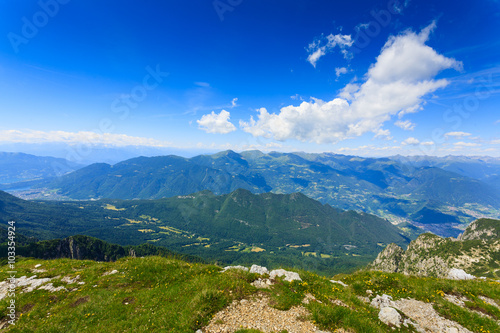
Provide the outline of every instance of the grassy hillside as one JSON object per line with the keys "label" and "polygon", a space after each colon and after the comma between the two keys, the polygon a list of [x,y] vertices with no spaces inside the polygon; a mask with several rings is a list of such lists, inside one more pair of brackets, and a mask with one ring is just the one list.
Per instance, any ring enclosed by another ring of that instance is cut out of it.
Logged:
{"label": "grassy hillside", "polygon": [[[200,329],[204,332],[215,332],[210,328],[229,324],[229,316],[221,315],[220,311],[248,305],[253,306],[253,316],[246,316],[238,332],[270,332],[274,330],[243,330],[252,327],[271,311],[286,311],[300,308],[302,314],[296,325],[307,325],[332,332],[339,328],[351,332],[416,332],[412,325],[391,328],[378,319],[379,310],[367,304],[377,295],[388,294],[397,302],[410,298],[422,306],[430,306],[441,318],[445,318],[474,332],[497,332],[498,328],[495,318],[500,318],[500,310],[483,299],[500,302],[500,283],[493,281],[455,281],[413,277],[397,274],[361,271],[351,275],[340,275],[332,278],[342,281],[348,286],[330,282],[331,277],[327,278],[305,271],[298,271],[301,281],[288,282],[277,277],[269,289],[257,289],[252,283],[262,276],[238,270],[229,270],[223,273],[218,266],[187,262],[171,258],[155,257],[124,258],[112,263],[63,259],[51,260],[17,259],[16,268],[18,277],[24,276],[51,279],[44,282],[59,291],[37,288],[32,291],[21,292],[26,286],[16,289],[17,318],[15,326],[8,326],[6,332],[193,332]],[[447,299],[448,295],[468,299],[462,307],[454,304]],[[0,281],[5,281],[8,276],[9,267],[3,265],[0,269]],[[398,310],[402,317],[416,320],[410,311]],[[1,294],[0,307],[5,308],[10,300]],[[256,308],[259,300],[269,300],[267,308]],[[6,325],[6,312],[0,312],[0,325]],[[281,331],[280,324],[276,324],[274,332]],[[282,318],[290,312],[277,312]]]}
{"label": "grassy hillside", "polygon": [[300,193],[285,195],[268,193],[257,195],[245,190],[238,190],[229,194],[218,196],[206,191],[190,195],[157,200],[139,200],[123,201],[111,200],[80,202],[37,202],[20,200],[0,191],[0,221],[4,223],[12,219],[16,221],[16,230],[27,236],[33,236],[43,240],[66,237],[79,234],[95,237],[124,246],[147,243],[165,247],[176,252],[199,256],[215,262],[249,264],[255,263],[274,267],[281,264],[327,273],[348,271],[371,262],[384,245],[394,242],[404,246],[411,240],[402,234],[400,230],[385,220],[369,214],[340,210],[311,199]]}

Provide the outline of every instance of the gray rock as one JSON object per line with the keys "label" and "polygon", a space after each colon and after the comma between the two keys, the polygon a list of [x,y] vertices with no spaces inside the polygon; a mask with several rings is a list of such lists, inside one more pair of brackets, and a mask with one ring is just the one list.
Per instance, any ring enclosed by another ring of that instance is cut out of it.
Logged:
{"label": "gray rock", "polygon": [[348,285],[341,281],[331,280],[329,281],[332,283],[334,283],[342,285],[344,287],[348,287]]}
{"label": "gray rock", "polygon": [[78,274],[76,277],[72,278],[68,276],[66,276],[62,278],[61,277],[61,282],[64,282],[68,284],[72,284],[77,282],[79,280],[80,276]]}
{"label": "gray rock", "polygon": [[246,267],[242,266],[238,265],[239,266],[229,266],[223,267],[225,268],[221,271],[224,272],[231,269],[236,269],[246,271],[248,272],[250,270]]}
{"label": "gray rock", "polygon": [[54,287],[52,283],[47,283],[49,284],[42,285],[37,289],[46,290],[50,292],[64,291],[68,291],[65,287],[61,286],[57,287]]}
{"label": "gray rock", "polygon": [[475,279],[475,276],[472,275],[467,273],[462,269],[458,269],[454,268],[450,270],[448,274],[448,279],[457,280],[468,280]]}
{"label": "gray rock", "polygon": [[269,289],[272,284],[272,282],[268,279],[262,279],[260,278],[251,283],[254,286],[259,289]]}
{"label": "gray rock", "polygon": [[255,265],[252,265],[250,269],[250,273],[257,273],[261,275],[270,273],[266,267],[259,266],[254,264]]}
{"label": "gray rock", "polygon": [[382,322],[388,325],[390,325],[395,326],[399,328],[401,323],[401,316],[398,312],[397,310],[392,307],[382,307],[380,311],[378,317]]}
{"label": "gray rock", "polygon": [[113,270],[109,272],[106,272],[102,275],[105,276],[110,275],[118,273],[118,272],[117,270]]}
{"label": "gray rock", "polygon": [[275,279],[275,277],[278,277],[285,276],[284,280],[290,282],[294,280],[297,280],[302,281],[298,273],[294,272],[287,271],[283,269],[277,269],[279,270],[274,270],[270,272],[270,277],[271,279]]}
{"label": "gray rock", "polygon": [[393,301],[391,296],[384,294],[382,296],[378,295],[372,300],[370,305],[375,308],[377,308],[381,309],[385,307],[396,307],[396,305]]}

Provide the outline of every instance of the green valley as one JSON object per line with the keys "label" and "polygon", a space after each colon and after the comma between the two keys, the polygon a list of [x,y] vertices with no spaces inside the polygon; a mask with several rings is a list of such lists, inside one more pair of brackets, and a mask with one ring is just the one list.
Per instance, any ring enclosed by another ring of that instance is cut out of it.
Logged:
{"label": "green valley", "polygon": [[105,241],[122,245],[138,245],[146,243],[162,246],[179,253],[198,256],[214,262],[246,264],[256,263],[273,267],[282,264],[327,273],[341,272],[354,269],[373,260],[384,244],[395,243],[405,246],[411,239],[390,223],[370,214],[339,210],[297,193],[287,195],[267,193],[256,195],[241,189],[228,194],[217,196],[208,191],[156,200],[116,200],[49,202],[25,201],[0,192],[0,218],[3,223],[13,219],[20,234],[42,240],[67,237],[78,234],[96,237]]}

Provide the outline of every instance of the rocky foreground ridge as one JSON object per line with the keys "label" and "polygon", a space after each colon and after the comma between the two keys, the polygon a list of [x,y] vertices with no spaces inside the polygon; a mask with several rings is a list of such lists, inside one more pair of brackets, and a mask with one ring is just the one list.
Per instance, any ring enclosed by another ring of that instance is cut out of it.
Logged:
{"label": "rocky foreground ridge", "polygon": [[[281,269],[269,270],[265,267],[256,265],[251,267],[235,266],[222,267],[155,256],[122,258],[114,262],[101,262],[64,259],[48,260],[21,258],[16,263],[17,277],[15,283],[15,312],[0,313],[0,331],[13,332],[23,331],[52,332],[126,332],[269,333],[286,332],[290,333],[401,332],[439,332],[458,333],[499,331],[498,320],[500,316],[500,283],[492,279],[450,280],[371,271],[361,271],[329,277],[319,276],[309,271]],[[11,302],[8,267],[4,266],[0,268],[0,306],[4,307]]]}
{"label": "rocky foreground ridge", "polygon": [[[478,219],[469,225],[463,233],[457,238],[443,238],[430,233],[421,234],[416,240],[411,242],[406,250],[395,244],[389,244],[369,266],[370,269],[388,272],[396,272],[408,275],[428,276],[442,278],[454,277],[461,278],[471,278],[471,274],[478,277],[500,278],[500,220]],[[458,270],[470,273],[466,275]]]}

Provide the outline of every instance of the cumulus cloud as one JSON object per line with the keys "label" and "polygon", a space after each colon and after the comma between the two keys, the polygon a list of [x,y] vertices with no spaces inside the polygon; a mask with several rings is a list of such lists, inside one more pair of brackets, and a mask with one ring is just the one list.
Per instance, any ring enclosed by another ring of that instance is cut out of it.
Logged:
{"label": "cumulus cloud", "polygon": [[432,146],[436,144],[432,141],[427,141],[425,142],[420,143],[420,145],[425,146]]}
{"label": "cumulus cloud", "polygon": [[413,137],[410,137],[400,143],[403,145],[417,145],[421,142],[419,140]]}
{"label": "cumulus cloud", "polygon": [[230,115],[229,111],[223,110],[218,114],[213,111],[209,114],[203,115],[201,119],[197,120],[200,129],[204,130],[205,132],[210,133],[226,134],[235,131],[236,127],[229,121]]}
{"label": "cumulus cloud", "polygon": [[33,130],[4,130],[0,132],[0,142],[29,143],[56,143],[79,144],[105,145],[122,146],[141,146],[164,147],[170,146],[171,142],[162,141],[150,138],[129,136],[124,134],[100,133],[89,131],[70,132],[62,131],[49,131],[49,132]]}
{"label": "cumulus cloud", "polygon": [[337,78],[341,76],[340,75],[346,74],[348,71],[346,67],[341,67],[339,68],[335,68],[335,70]]}
{"label": "cumulus cloud", "polygon": [[311,102],[304,102],[297,106],[290,105],[282,108],[279,113],[269,113],[264,107],[258,110],[257,120],[252,116],[248,122],[240,121],[241,128],[252,135],[273,138],[281,141],[292,139],[321,143],[335,143],[345,139],[360,136],[370,131],[376,133],[386,121],[403,110],[416,110],[423,102],[424,96],[446,86],[449,82],[445,79],[433,79],[440,71],[450,68],[461,70],[463,64],[453,59],[444,57],[425,44],[435,24],[432,24],[418,34],[408,30],[399,36],[391,37],[384,46],[376,61],[369,69],[362,84],[348,84],[341,91],[338,98],[328,101],[313,98]]}
{"label": "cumulus cloud", "polygon": [[394,124],[399,127],[405,130],[406,130],[410,131],[414,129],[416,125],[409,120],[403,121],[397,120]]}
{"label": "cumulus cloud", "polygon": [[394,138],[391,135],[390,131],[387,129],[385,130],[381,129],[377,129],[379,130],[375,131],[375,138],[382,138],[387,140],[391,140]]}
{"label": "cumulus cloud", "polygon": [[325,37],[323,35],[313,42],[309,44],[307,50],[309,54],[307,59],[315,68],[317,62],[320,58],[328,53],[333,52],[334,48],[338,46],[344,56],[344,58],[348,59],[352,57],[351,53],[349,53],[347,49],[353,45],[353,41],[350,35],[345,35],[339,34],[335,35],[331,34]]}
{"label": "cumulus cloud", "polygon": [[457,131],[455,132],[451,132],[445,133],[445,137],[452,137],[456,139],[458,139],[466,137],[471,136],[471,133]]}

